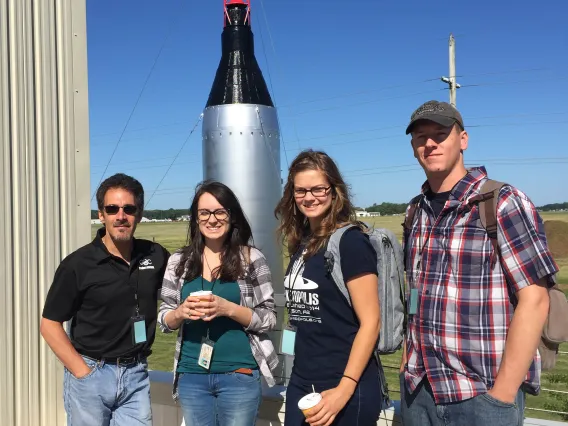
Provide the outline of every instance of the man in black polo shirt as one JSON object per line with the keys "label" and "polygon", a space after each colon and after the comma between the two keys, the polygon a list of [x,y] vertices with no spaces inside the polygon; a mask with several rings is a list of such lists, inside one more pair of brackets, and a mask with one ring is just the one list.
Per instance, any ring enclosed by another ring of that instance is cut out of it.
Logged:
{"label": "man in black polo shirt", "polygon": [[[158,297],[169,254],[160,244],[132,237],[142,216],[144,200],[143,186],[135,179],[123,174],[117,174],[105,180],[97,190],[97,201],[100,221],[104,224],[92,242],[72,253],[63,260],[56,271],[53,283],[48,293],[41,323],[41,334],[65,367],[64,384],[64,400],[69,426],[99,426],[116,425],[151,425],[150,385],[147,368],[147,360],[155,335]],[[61,323],[71,320],[69,337]]]}

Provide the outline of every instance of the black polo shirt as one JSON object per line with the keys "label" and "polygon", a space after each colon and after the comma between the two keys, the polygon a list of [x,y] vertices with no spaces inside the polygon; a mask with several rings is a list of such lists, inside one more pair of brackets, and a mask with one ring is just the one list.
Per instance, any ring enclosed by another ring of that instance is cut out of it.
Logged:
{"label": "black polo shirt", "polygon": [[[169,255],[168,251],[160,245],[147,240],[134,239],[130,267],[124,260],[109,253],[101,239],[107,231],[103,228],[98,230],[97,234],[93,241],[72,253],[63,260],[56,271],[53,283],[48,293],[42,316],[50,320],[61,322],[71,320],[71,340],[76,350],[81,354],[94,358],[128,356],[140,353],[149,354],[155,337],[158,298]],[[132,319],[136,311],[136,288],[137,290],[140,314],[145,316],[147,339],[145,343],[133,344]]]}

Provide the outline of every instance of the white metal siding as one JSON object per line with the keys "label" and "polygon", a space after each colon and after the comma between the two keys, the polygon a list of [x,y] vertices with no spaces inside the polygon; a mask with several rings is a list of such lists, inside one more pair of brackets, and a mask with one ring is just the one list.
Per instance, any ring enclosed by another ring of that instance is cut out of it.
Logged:
{"label": "white metal siding", "polygon": [[43,426],[64,425],[65,419],[62,402],[62,367],[39,335],[39,324],[44,301],[56,268],[62,258],[90,240],[90,196],[87,63],[86,40],[86,0],[0,0],[0,179],[0,276],[4,279],[0,287],[0,407],[2,425],[25,426],[34,425]]}

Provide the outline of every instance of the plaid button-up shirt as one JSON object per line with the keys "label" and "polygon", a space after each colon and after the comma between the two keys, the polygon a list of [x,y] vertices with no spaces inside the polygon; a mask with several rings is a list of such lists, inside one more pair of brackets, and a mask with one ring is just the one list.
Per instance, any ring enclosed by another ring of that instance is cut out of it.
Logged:
{"label": "plaid button-up shirt", "polygon": [[[468,206],[468,200],[479,193],[482,184],[487,178],[485,168],[479,167],[468,171],[467,175],[455,185],[439,217],[435,218],[432,208],[424,194],[429,188],[427,181],[423,186],[421,199],[414,218],[412,229],[405,237],[406,264],[408,288],[407,299],[410,307],[410,288],[418,289],[417,313],[409,316],[406,341],[407,352],[406,385],[412,393],[427,374],[436,403],[448,403],[472,398],[492,388],[498,372],[505,346],[508,328],[514,312],[512,301],[516,292],[546,276],[550,286],[554,283],[558,269],[548,249],[543,223],[535,207],[524,193],[508,185],[501,189],[497,204],[498,242],[501,253],[500,260],[491,267],[492,246],[489,237],[481,224],[478,205]],[[523,390],[535,394],[540,391],[540,357],[537,351],[525,378]]]}

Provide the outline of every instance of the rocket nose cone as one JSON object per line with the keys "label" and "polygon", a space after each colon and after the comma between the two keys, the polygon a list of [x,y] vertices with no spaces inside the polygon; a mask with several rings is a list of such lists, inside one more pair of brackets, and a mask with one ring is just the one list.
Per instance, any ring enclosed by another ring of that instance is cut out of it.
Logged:
{"label": "rocket nose cone", "polygon": [[224,27],[230,26],[245,25],[250,26],[250,9],[248,3],[242,0],[238,0],[226,4],[224,18]]}
{"label": "rocket nose cone", "polygon": [[226,13],[225,20],[226,24],[222,36],[222,55],[209,96],[206,107],[229,104],[256,104],[270,106],[274,106],[264,78],[254,55],[254,41],[249,22],[249,7],[242,0],[238,0],[225,8]]}

